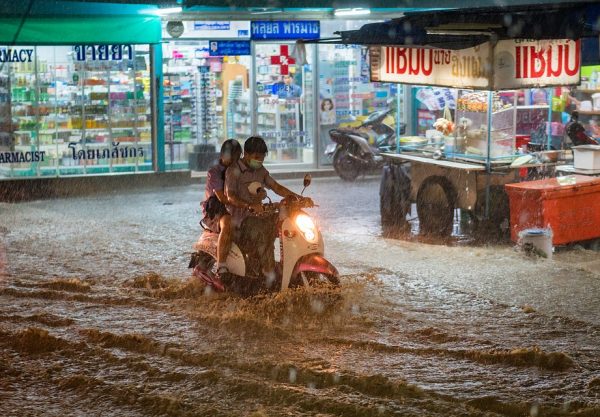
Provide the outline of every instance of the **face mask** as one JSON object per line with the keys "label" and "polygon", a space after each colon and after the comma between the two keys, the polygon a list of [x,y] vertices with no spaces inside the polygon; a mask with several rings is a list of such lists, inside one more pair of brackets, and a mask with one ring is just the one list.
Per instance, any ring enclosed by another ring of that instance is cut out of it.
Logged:
{"label": "face mask", "polygon": [[256,170],[262,167],[263,163],[260,161],[252,159],[251,158],[248,162],[249,167]]}

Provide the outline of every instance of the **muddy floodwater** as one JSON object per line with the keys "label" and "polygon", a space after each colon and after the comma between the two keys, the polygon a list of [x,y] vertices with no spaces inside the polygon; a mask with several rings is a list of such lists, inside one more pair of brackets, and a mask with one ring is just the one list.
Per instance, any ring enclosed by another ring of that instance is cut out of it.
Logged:
{"label": "muddy floodwater", "polygon": [[[212,293],[191,277],[187,265],[191,246],[198,235],[200,185],[88,197],[0,205],[0,416],[431,416],[600,416],[600,253],[579,247],[557,250],[552,260],[530,258],[508,244],[447,246],[383,238],[379,225],[378,181],[366,179],[350,185],[334,180],[316,180],[306,192],[321,206],[313,210],[325,238],[326,256],[341,270],[340,290],[301,290],[249,298]],[[300,191],[301,181],[286,181],[284,185]]]}

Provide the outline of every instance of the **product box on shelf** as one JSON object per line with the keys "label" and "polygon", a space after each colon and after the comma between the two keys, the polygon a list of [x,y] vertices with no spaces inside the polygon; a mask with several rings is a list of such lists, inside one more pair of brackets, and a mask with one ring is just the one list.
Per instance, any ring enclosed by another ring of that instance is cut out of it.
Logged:
{"label": "product box on shelf", "polygon": [[574,166],[576,169],[593,170],[600,170],[600,145],[580,145],[572,148],[574,151]]}

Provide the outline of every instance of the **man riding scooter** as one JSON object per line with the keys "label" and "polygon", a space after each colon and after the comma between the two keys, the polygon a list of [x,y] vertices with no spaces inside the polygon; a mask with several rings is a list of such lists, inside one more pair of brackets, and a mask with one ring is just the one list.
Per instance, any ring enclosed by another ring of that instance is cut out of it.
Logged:
{"label": "man riding scooter", "polygon": [[[264,166],[263,162],[268,151],[265,141],[259,137],[250,137],[245,141],[243,158],[234,163],[227,169],[225,177],[225,191],[228,202],[228,210],[232,216],[232,226],[237,229],[238,241],[246,247],[253,247],[256,254],[260,257],[262,270],[268,288],[275,281],[276,277],[275,271],[274,246],[277,216],[259,216],[263,209],[261,202],[267,196],[266,189],[270,189],[281,197],[294,199],[312,201],[295,193],[275,181]],[[250,183],[259,183],[261,186],[255,196],[250,192],[249,187]]]}

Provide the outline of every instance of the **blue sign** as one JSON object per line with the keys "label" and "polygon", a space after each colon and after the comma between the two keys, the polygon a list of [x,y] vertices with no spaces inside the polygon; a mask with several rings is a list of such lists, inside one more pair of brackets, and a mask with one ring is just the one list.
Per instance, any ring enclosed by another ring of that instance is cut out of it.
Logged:
{"label": "blue sign", "polygon": [[251,39],[289,40],[304,39],[320,39],[320,25],[319,21],[251,21]]}
{"label": "blue sign", "polygon": [[196,21],[194,23],[194,30],[199,31],[214,30],[225,31],[229,31],[231,28],[231,22],[227,21],[212,22]]}
{"label": "blue sign", "polygon": [[232,56],[247,55],[251,55],[251,50],[250,41],[214,41],[210,40],[209,43],[209,56]]}

